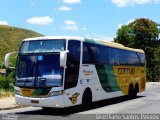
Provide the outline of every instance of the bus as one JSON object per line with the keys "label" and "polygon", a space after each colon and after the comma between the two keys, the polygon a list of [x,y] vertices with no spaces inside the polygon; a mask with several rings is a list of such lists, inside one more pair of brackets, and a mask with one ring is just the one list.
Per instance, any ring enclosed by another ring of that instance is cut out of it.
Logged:
{"label": "bus", "polygon": [[[143,50],[137,49],[129,48],[117,43],[111,42],[106,42],[101,40],[81,38],[82,37],[68,36],[46,36],[44,37],[40,37],[24,39],[21,43],[17,58],[15,77],[15,84],[14,88],[16,101],[18,104],[30,106],[38,106],[44,108],[61,108],[73,106],[77,105],[81,105],[88,106],[93,102],[116,97],[125,96],[135,97],[138,93],[144,91],[146,86],[146,69],[145,54]],[[5,57],[5,66],[9,69],[9,60],[12,53],[8,53]]]}

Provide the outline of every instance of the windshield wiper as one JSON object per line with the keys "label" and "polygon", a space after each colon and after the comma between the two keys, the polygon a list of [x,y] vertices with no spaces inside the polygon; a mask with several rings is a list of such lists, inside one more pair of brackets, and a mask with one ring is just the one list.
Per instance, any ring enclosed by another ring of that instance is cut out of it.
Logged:
{"label": "windshield wiper", "polygon": [[32,67],[30,71],[27,75],[27,77],[25,81],[24,82],[24,88],[28,80],[28,77],[32,74],[30,73],[34,72],[34,67],[36,63],[34,62]]}

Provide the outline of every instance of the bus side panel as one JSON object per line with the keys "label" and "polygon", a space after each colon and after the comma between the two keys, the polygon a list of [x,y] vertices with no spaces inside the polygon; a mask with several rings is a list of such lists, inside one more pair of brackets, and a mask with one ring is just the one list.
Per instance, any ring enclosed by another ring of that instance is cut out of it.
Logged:
{"label": "bus side panel", "polygon": [[138,83],[139,87],[139,92],[143,91],[145,88],[145,67],[141,67],[121,66],[101,65],[95,65],[83,64],[80,68],[80,70],[79,79],[76,87],[65,91],[67,95],[69,92],[70,97],[68,98],[69,97],[65,98],[68,99],[68,103],[64,105],[66,106],[65,107],[77,105],[82,103],[83,95],[85,90],[88,88],[91,90],[92,94],[92,99],[93,103],[95,101],[107,99],[121,96],[126,95],[128,95],[129,86],[131,83],[135,86],[136,83]]}
{"label": "bus side panel", "polygon": [[[82,90],[82,95],[83,93],[84,92],[86,88],[90,88],[92,92],[92,101],[96,101],[106,99],[115,97],[122,96],[122,92],[120,90],[116,81],[111,81],[116,78],[113,77],[110,81],[106,80],[108,79],[106,75],[107,75],[105,71],[110,72],[110,76],[108,77],[114,76],[113,73],[114,72],[112,68],[110,66],[110,70],[108,70],[108,68],[102,66],[88,65],[83,65],[82,68],[82,72],[80,82]],[[112,89],[113,91],[110,90]]]}
{"label": "bus side panel", "polygon": [[84,91],[88,88],[91,90],[92,94],[92,101],[95,101],[95,99],[100,99],[101,97],[102,96],[97,96],[97,91],[99,91],[95,89],[97,89],[97,85],[98,77],[96,73],[96,69],[95,69],[94,65],[90,65],[86,64],[87,65],[82,65],[82,68],[80,72],[81,72],[80,75],[81,75],[80,78],[79,85],[80,83],[82,94],[82,98],[83,96]]}
{"label": "bus side panel", "polygon": [[82,74],[80,82],[82,87],[82,94],[87,87],[91,88],[92,91],[93,101],[96,101],[111,98],[120,96],[124,95],[128,95],[129,86],[132,82],[135,88],[135,84],[138,83],[139,87],[139,92],[144,91],[145,87],[145,67],[124,66],[120,66],[102,65],[83,65],[82,70]]}
{"label": "bus side panel", "polygon": [[133,84],[135,88],[135,84],[138,83],[139,87],[139,92],[141,92],[145,90],[145,78],[146,80],[145,76],[146,72],[145,74],[145,67],[141,67],[127,66],[114,66],[114,71],[119,85],[124,95],[128,95],[129,87],[130,84]]}

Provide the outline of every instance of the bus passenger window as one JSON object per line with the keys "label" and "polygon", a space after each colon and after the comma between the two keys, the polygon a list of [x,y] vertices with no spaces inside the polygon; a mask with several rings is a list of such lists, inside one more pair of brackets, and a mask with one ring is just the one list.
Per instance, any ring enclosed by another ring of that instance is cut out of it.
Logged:
{"label": "bus passenger window", "polygon": [[109,54],[110,64],[113,65],[119,65],[119,51],[117,49],[111,48],[109,50]]}

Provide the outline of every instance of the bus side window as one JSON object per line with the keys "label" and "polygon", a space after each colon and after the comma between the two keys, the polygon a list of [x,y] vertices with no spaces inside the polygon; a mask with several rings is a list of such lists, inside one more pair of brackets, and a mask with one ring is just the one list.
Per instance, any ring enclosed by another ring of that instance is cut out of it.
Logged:
{"label": "bus side window", "polygon": [[68,43],[68,48],[69,52],[67,56],[67,67],[65,77],[65,89],[72,88],[76,86],[78,81],[79,72],[80,58],[80,41],[70,40]]}
{"label": "bus side window", "polygon": [[113,65],[119,65],[120,64],[119,61],[119,51],[117,49],[113,48],[109,48],[109,54],[110,64]]}
{"label": "bus side window", "polygon": [[140,65],[143,66],[145,65],[145,54],[143,53],[138,53],[138,55],[140,59]]}
{"label": "bus side window", "polygon": [[81,63],[86,64],[108,64],[109,62],[108,48],[104,46],[94,44],[90,43],[85,43],[84,41],[83,50],[83,62]]}
{"label": "bus side window", "polygon": [[90,56],[88,50],[87,45],[88,44],[84,43],[83,48],[83,61],[82,59],[83,62],[81,63],[85,64],[89,64],[90,62]]}

